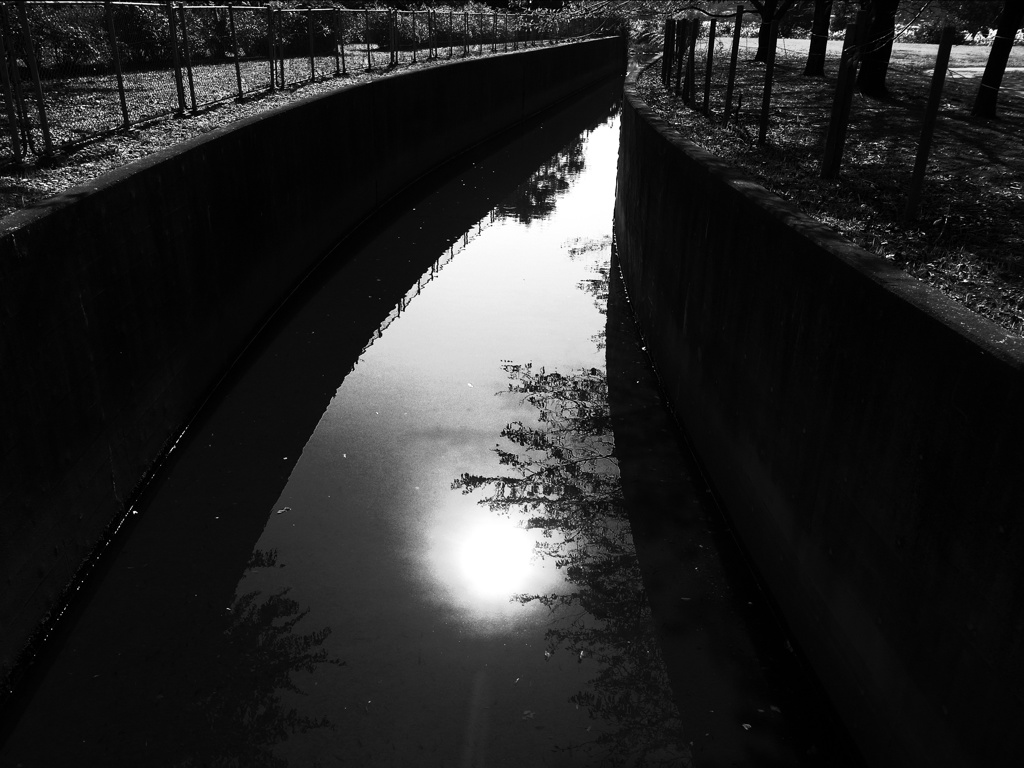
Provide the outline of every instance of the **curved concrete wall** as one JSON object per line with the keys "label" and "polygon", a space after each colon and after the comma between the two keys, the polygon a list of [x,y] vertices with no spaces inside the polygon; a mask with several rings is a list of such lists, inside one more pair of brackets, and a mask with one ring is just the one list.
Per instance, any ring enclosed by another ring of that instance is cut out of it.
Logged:
{"label": "curved concrete wall", "polygon": [[755,565],[872,766],[1024,765],[1024,518],[1024,343],[824,228],[688,142],[660,119],[626,86],[616,209],[617,252],[631,300],[665,389]]}
{"label": "curved concrete wall", "polygon": [[406,185],[452,157],[588,85],[624,71],[625,45],[621,39],[606,39],[479,59],[402,74],[320,96],[238,123],[125,168],[0,222],[0,583],[0,678],[109,525],[123,514],[134,490],[269,314],[345,234]]}

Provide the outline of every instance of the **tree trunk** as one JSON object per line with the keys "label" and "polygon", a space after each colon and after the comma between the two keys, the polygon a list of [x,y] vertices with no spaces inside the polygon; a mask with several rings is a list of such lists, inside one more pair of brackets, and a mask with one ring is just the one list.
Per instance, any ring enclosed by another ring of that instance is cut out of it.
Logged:
{"label": "tree trunk", "polygon": [[814,13],[812,24],[809,52],[804,73],[805,76],[823,76],[827,49],[828,36],[833,0],[815,0]]}
{"label": "tree trunk", "polygon": [[758,46],[754,61],[759,62],[767,62],[769,53],[768,49],[770,37],[770,28],[772,20],[776,18],[778,2],[778,0],[763,0],[759,3],[755,3],[755,7],[761,18],[758,35]]}
{"label": "tree trunk", "polygon": [[797,0],[752,0],[755,11],[760,15],[761,21],[758,34],[758,50],[753,61],[767,63],[770,55],[769,47],[770,43],[772,22],[781,20],[794,5]]}
{"label": "tree trunk", "polygon": [[754,61],[761,62],[767,62],[768,58],[768,53],[770,34],[770,21],[765,21],[763,17],[759,26],[758,39],[758,46]]}
{"label": "tree trunk", "polygon": [[972,115],[991,118],[996,116],[998,92],[1013,44],[1015,34],[1024,21],[1024,0],[1006,0],[999,20],[996,34],[972,111]]}
{"label": "tree trunk", "polygon": [[885,82],[890,59],[895,31],[896,13],[900,0],[871,0],[871,17],[867,37],[861,57],[861,65],[857,80],[857,85],[861,93],[869,97],[884,98],[889,95]]}

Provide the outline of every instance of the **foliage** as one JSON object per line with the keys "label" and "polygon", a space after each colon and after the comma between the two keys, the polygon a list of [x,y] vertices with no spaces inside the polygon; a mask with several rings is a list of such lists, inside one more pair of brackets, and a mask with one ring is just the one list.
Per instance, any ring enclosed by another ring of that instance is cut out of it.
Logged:
{"label": "foliage", "polygon": [[[234,41],[227,7],[211,4],[189,5],[186,12],[189,53],[193,61],[224,61],[233,57],[236,42],[240,57],[265,57],[269,51],[268,8],[275,11],[275,35],[284,56],[309,55],[311,25],[314,55],[331,55],[340,37],[347,44],[368,44],[384,51],[394,44],[399,48],[425,47],[428,34],[426,4],[405,2],[354,4],[350,7],[314,2],[321,9],[309,14],[305,2],[290,1],[234,6]],[[113,61],[103,5],[63,3],[53,4],[31,3],[26,6],[41,68],[48,77],[91,72],[113,72]],[[462,4],[428,4],[433,14],[435,41],[442,46],[480,45],[537,36],[557,22],[561,33],[568,36],[589,34],[595,27],[581,16],[524,3],[496,3],[470,2]],[[174,54],[167,11],[164,6],[119,4],[113,8],[117,49],[123,68],[140,69],[168,66]],[[175,13],[179,48],[183,45],[184,33],[180,26],[180,17]],[[496,19],[495,12],[523,15]],[[606,24],[599,29],[605,33],[615,30]],[[337,6],[338,14],[325,10]]]}
{"label": "foliage", "polygon": [[607,381],[603,371],[583,368],[568,374],[508,362],[503,367],[510,380],[508,393],[537,408],[536,426],[514,421],[500,432],[509,447],[495,447],[503,473],[492,476],[464,474],[452,484],[464,493],[484,492],[478,503],[502,516],[527,515],[526,526],[544,534],[536,548],[539,555],[551,559],[563,572],[572,589],[566,593],[518,595],[518,602],[542,604],[569,621],[554,622],[546,634],[547,654],[566,653],[577,659],[592,658],[600,670],[587,688],[569,699],[612,727],[597,740],[608,747],[612,764],[689,764],[688,752],[679,740],[681,725],[665,669],[652,629],[652,621],[620,488],[607,396]]}
{"label": "foliage", "polygon": [[269,47],[266,14],[260,9],[250,9],[243,7],[236,7],[234,11],[235,35],[240,57],[263,57],[267,55]]}
{"label": "foliage", "polygon": [[[106,19],[101,5],[53,4],[28,4],[30,27],[44,71],[56,75],[76,71],[112,70],[112,60]],[[350,8],[338,7],[341,13],[313,12],[312,17],[314,54],[326,55],[334,51],[336,35],[343,35],[345,43],[368,43],[384,50],[391,46],[393,17],[398,48],[409,49],[416,41],[423,47],[427,34],[426,14],[418,13],[414,31],[411,10],[424,10],[425,5],[413,3],[370,3]],[[125,4],[114,7],[114,22],[122,66],[129,68],[166,66],[173,54],[168,16],[165,7]],[[436,39],[443,45],[477,45],[505,39],[505,23],[495,24],[494,11],[504,13],[507,9],[478,2],[455,5],[429,5],[434,14]],[[234,54],[227,8],[217,5],[188,7],[187,16],[190,55],[197,60],[224,60]],[[269,2],[265,6],[280,12],[276,17],[282,53],[289,56],[309,54],[310,24],[305,2]],[[269,47],[267,15],[263,5],[235,5],[234,10],[235,39],[241,57],[266,56]],[[511,19],[508,35],[527,35],[528,21]],[[546,13],[529,17],[534,24],[549,17]],[[401,12],[394,17],[390,10],[397,7]],[[329,2],[312,6],[333,7]],[[176,30],[181,44],[182,29]]]}
{"label": "foliage", "polygon": [[[228,620],[215,653],[219,662],[206,679],[203,691],[184,715],[190,726],[182,743],[188,752],[174,764],[178,766],[245,766],[249,768],[286,768],[289,763],[273,754],[272,747],[297,732],[332,727],[330,721],[305,715],[281,702],[281,693],[303,694],[291,677],[296,672],[312,673],[323,664],[342,666],[344,662],[331,657],[322,645],[330,634],[330,627],[300,635],[295,629],[308,613],[283,590],[262,598],[256,591],[238,596],[228,612]],[[277,552],[257,550],[249,562],[249,569],[275,566]]]}
{"label": "foliage", "polygon": [[173,53],[169,33],[169,21],[165,9],[147,6],[117,5],[113,10],[115,28],[118,32],[118,50],[122,65],[129,68],[168,62],[172,60]]}
{"label": "foliage", "polygon": [[899,38],[905,42],[937,44],[944,27],[952,26],[956,29],[955,44],[962,44],[978,34],[986,34],[995,27],[1003,2],[999,0],[975,0],[971,2],[964,2],[957,0],[936,0],[930,3],[925,3],[921,0],[902,4],[898,23],[908,25],[907,33]]}
{"label": "foliage", "polygon": [[45,72],[57,70],[67,70],[74,67],[86,68],[107,63],[110,56],[108,40],[104,26],[102,13],[96,6],[65,6],[31,5],[26,8],[30,28],[32,32],[41,69]]}
{"label": "foliage", "polygon": [[573,140],[562,150],[546,162],[524,182],[518,186],[514,193],[496,206],[502,216],[516,219],[527,226],[535,219],[544,219],[553,211],[558,197],[568,190],[572,180],[580,174],[584,167],[584,137],[580,136]]}

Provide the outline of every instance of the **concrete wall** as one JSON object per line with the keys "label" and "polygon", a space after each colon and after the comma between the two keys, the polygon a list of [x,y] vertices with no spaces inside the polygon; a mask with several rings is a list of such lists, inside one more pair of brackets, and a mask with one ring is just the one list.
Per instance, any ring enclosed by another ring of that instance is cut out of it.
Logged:
{"label": "concrete wall", "polygon": [[872,766],[1024,765],[1024,519],[1024,343],[831,232],[689,143],[658,119],[627,85],[616,206],[616,246],[628,292],[669,397],[750,556]]}
{"label": "concrete wall", "polygon": [[0,595],[0,678],[109,526],[123,514],[137,486],[263,322],[301,278],[372,211],[411,182],[448,159],[584,87],[623,71],[626,51],[622,40],[608,39],[491,57],[401,74],[310,99],[243,121],[114,172],[92,183],[0,221]]}

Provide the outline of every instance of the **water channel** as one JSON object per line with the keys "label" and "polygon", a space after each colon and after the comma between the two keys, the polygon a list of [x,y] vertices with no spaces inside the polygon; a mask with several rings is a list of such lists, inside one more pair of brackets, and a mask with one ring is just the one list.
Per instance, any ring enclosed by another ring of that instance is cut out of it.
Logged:
{"label": "water channel", "polygon": [[489,144],[396,201],[359,235],[348,239],[274,319],[180,441],[45,652],[3,733],[0,764],[7,766],[590,766],[616,764],[846,764],[814,717],[818,701],[793,676],[766,600],[749,580],[704,485],[662,408],[611,262],[619,82],[594,91],[511,137]]}

